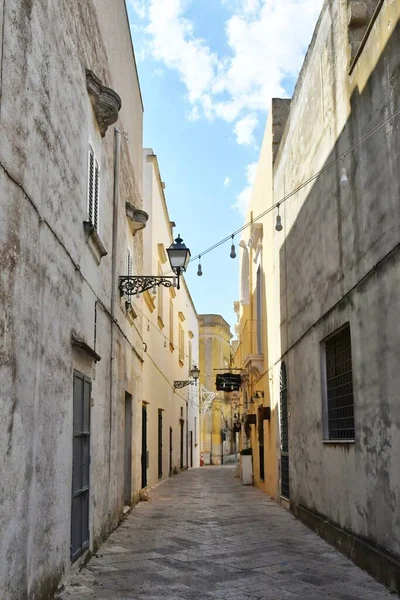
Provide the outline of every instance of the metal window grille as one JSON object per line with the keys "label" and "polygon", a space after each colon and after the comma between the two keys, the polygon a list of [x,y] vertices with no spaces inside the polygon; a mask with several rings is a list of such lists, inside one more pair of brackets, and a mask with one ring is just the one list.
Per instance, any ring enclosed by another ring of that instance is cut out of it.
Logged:
{"label": "metal window grille", "polygon": [[98,231],[99,215],[99,198],[100,176],[99,165],[95,157],[92,147],[89,147],[89,157],[88,180],[88,220]]}
{"label": "metal window grille", "polygon": [[350,327],[346,326],[335,335],[328,340],[325,345],[326,365],[327,405],[327,418],[329,439],[342,439],[353,440],[355,436],[354,417],[354,407],[352,373],[351,341],[350,332]]}
{"label": "metal window grille", "polygon": [[290,498],[289,464],[288,417],[287,386],[286,364],[283,362],[281,366],[280,375],[280,422],[281,444],[281,495],[286,498]]}

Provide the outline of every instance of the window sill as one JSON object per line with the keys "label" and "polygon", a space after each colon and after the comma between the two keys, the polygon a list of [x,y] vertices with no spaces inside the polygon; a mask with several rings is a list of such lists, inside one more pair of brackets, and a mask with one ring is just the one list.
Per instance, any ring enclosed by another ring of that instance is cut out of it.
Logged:
{"label": "window sill", "polygon": [[346,444],[354,444],[355,442],[355,440],[353,439],[349,440],[345,439],[336,439],[338,440],[333,439],[329,439],[325,440],[326,439],[322,440],[323,444],[331,445]]}
{"label": "window sill", "polygon": [[88,221],[84,221],[83,223],[86,234],[87,243],[92,253],[95,260],[98,265],[100,264],[102,258],[108,254],[102,242],[98,233],[93,224]]}

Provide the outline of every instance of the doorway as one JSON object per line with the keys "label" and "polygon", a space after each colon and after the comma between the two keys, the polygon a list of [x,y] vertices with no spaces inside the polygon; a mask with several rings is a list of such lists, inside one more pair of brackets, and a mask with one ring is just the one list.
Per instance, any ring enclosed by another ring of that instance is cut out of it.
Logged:
{"label": "doorway", "polygon": [[163,427],[162,418],[163,418],[161,409],[159,409],[158,412],[158,478],[161,479],[163,474],[162,461],[163,463],[162,448],[162,441]]}
{"label": "doorway", "polygon": [[260,481],[263,482],[265,478],[264,457],[264,428],[263,409],[262,405],[258,407],[258,431],[259,453],[259,473]]}
{"label": "doorway", "polygon": [[147,442],[147,407],[144,403],[142,406],[142,450],[141,459],[142,481],[142,489],[147,486],[147,469],[148,465]]}
{"label": "doorway", "polygon": [[184,466],[184,421],[180,419],[180,469],[183,470]]}
{"label": "doorway", "polygon": [[190,431],[190,467],[193,468],[193,431]]}
{"label": "doorway", "polygon": [[288,430],[288,415],[287,392],[287,376],[285,363],[283,362],[281,366],[280,377],[280,411],[281,455],[281,496],[290,500],[289,462],[289,453]]}
{"label": "doorway", "polygon": [[90,539],[89,528],[90,452],[90,414],[91,380],[75,370],[73,381],[73,459],[72,492],[71,533],[71,559],[73,563],[88,548]]}
{"label": "doorway", "polygon": [[172,448],[173,432],[172,427],[170,427],[169,432],[169,475],[172,475],[172,456],[173,448]]}
{"label": "doorway", "polygon": [[131,394],[125,392],[125,425],[124,432],[125,436],[124,445],[124,504],[131,506],[132,493],[131,489],[132,485],[132,398]]}

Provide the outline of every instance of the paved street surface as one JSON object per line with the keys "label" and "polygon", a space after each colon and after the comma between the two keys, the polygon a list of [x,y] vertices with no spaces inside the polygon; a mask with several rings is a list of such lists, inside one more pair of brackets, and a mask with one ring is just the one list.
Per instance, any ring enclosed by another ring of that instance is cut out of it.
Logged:
{"label": "paved street surface", "polygon": [[151,491],[151,502],[142,502],[134,509],[129,517],[100,549],[98,554],[59,597],[63,600],[109,599],[116,600],[203,600],[210,599],[245,600],[392,600],[396,597],[305,527],[290,514],[269,499],[256,488],[243,486],[233,475],[233,467],[198,468],[178,475]]}

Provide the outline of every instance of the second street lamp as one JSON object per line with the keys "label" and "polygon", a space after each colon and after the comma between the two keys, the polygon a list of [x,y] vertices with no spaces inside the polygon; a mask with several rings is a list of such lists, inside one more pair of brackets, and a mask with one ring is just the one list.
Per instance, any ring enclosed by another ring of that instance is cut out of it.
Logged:
{"label": "second street lamp", "polygon": [[130,296],[137,295],[157,286],[162,285],[165,287],[177,287],[178,291],[180,288],[180,275],[185,272],[190,260],[190,250],[185,245],[179,234],[175,241],[167,250],[171,268],[174,274],[173,276],[159,276],[145,275],[137,276],[129,275],[119,276],[119,287],[121,296],[125,295]]}
{"label": "second street lamp", "polygon": [[174,381],[174,388],[176,389],[180,389],[189,385],[193,385],[196,384],[197,386],[197,380],[199,379],[200,371],[198,367],[194,365],[189,374],[193,379],[189,380],[178,381]]}

